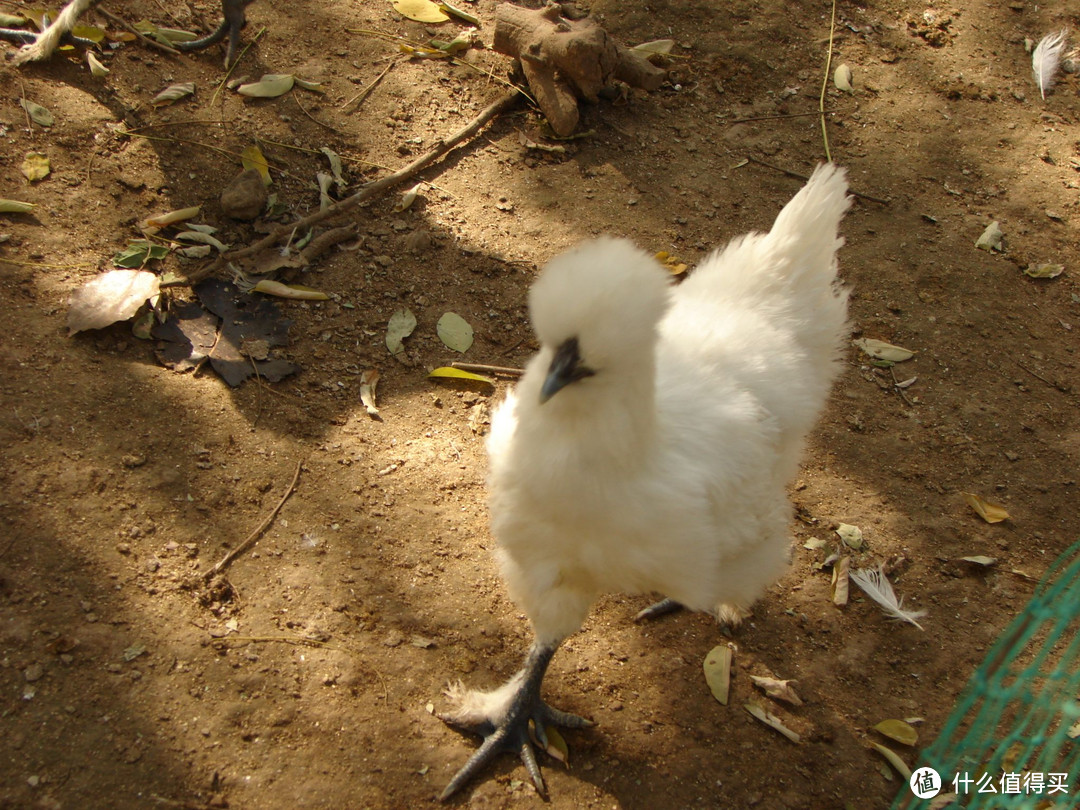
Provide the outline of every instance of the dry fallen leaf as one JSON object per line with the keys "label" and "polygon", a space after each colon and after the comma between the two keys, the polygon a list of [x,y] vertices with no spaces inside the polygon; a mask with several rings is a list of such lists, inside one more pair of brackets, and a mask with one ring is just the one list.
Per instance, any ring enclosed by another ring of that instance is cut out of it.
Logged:
{"label": "dry fallen leaf", "polygon": [[444,22],[450,19],[449,15],[440,9],[439,5],[431,0],[393,0],[393,5],[396,11],[403,16],[419,22],[430,23],[437,23]]}
{"label": "dry fallen leaf", "polygon": [[787,679],[777,679],[771,677],[750,675],[753,684],[762,689],[766,695],[774,699],[784,701],[797,706],[803,705],[803,701],[794,690],[795,680]]}
{"label": "dry fallen leaf", "polygon": [[975,555],[971,556],[966,556],[959,559],[962,561],[969,562],[981,566],[990,566],[996,563],[996,558],[983,555]]}
{"label": "dry fallen leaf", "polygon": [[966,492],[961,492],[964,499],[973,510],[988,523],[996,523],[1001,522],[1010,518],[1009,513],[1000,505],[990,502],[975,494]]}
{"label": "dry fallen leaf", "polygon": [[84,330],[102,328],[116,322],[131,319],[147,300],[158,294],[160,285],[159,278],[154,273],[140,270],[112,270],[98,276],[78,289],[70,296],[68,318],[69,336]]}
{"label": "dry fallen leaf", "polygon": [[856,551],[862,550],[864,546],[864,542],[863,535],[860,528],[851,524],[840,523],[835,533],[840,537],[844,544]]}
{"label": "dry fallen leaf", "polygon": [[271,185],[272,181],[269,171],[268,162],[258,145],[252,145],[245,148],[241,153],[241,160],[243,169],[253,169],[257,171],[266,186]]}
{"label": "dry fallen leaf", "polygon": [[850,563],[849,558],[845,556],[836,561],[832,569],[831,596],[833,603],[839,606],[843,606],[848,603],[849,593],[849,569]]}
{"label": "dry fallen leaf", "polygon": [[20,171],[31,183],[45,178],[51,172],[50,162],[48,156],[39,152],[32,151],[26,153],[24,160],[20,165]]}
{"label": "dry fallen leaf", "polygon": [[849,66],[845,64],[841,64],[836,69],[834,73],[834,84],[836,88],[844,92],[850,93],[854,93],[854,89],[852,85],[852,72]]}
{"label": "dry fallen leaf", "polygon": [[729,696],[730,678],[730,672],[732,657],[732,649],[727,645],[718,645],[709,652],[703,663],[703,668],[706,680],[713,695],[721,704],[727,705]]}
{"label": "dry fallen leaf", "polygon": [[755,703],[748,703],[744,705],[745,710],[757,719],[779,732],[796,744],[802,741],[799,734],[786,727],[778,717],[770,713],[760,705]]}
{"label": "dry fallen leaf", "polygon": [[368,414],[372,416],[379,416],[379,412],[375,402],[375,393],[380,374],[376,369],[368,369],[361,372],[360,383],[360,396],[362,404],[364,405]]}
{"label": "dry fallen leaf", "polygon": [[915,352],[883,341],[867,338],[862,338],[852,341],[855,346],[873,358],[894,363],[902,362],[914,356]]}
{"label": "dry fallen leaf", "polygon": [[158,107],[170,105],[181,99],[194,94],[195,90],[195,82],[187,82],[185,83],[177,83],[169,86],[157,94],[151,101],[151,106]]}
{"label": "dry fallen leaf", "polygon": [[916,744],[918,740],[918,734],[915,728],[906,722],[898,719],[887,719],[876,724],[873,728],[880,733],[889,738],[905,745],[912,746]]}
{"label": "dry fallen leaf", "polygon": [[897,754],[885,746],[875,743],[871,743],[872,747],[882,755],[905,780],[910,780],[911,776],[911,770]]}

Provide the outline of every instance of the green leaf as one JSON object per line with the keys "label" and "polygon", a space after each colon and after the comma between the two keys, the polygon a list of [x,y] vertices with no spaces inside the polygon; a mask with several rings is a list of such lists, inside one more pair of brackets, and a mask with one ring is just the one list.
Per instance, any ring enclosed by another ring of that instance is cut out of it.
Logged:
{"label": "green leaf", "polygon": [[473,329],[462,317],[452,312],[447,312],[439,320],[437,324],[437,333],[441,341],[450,349],[463,353],[469,349],[473,342]]}
{"label": "green leaf", "polygon": [[149,261],[155,259],[162,259],[168,255],[169,249],[164,246],[152,244],[144,240],[133,240],[125,249],[114,255],[113,262],[118,267],[129,269],[139,269]]}

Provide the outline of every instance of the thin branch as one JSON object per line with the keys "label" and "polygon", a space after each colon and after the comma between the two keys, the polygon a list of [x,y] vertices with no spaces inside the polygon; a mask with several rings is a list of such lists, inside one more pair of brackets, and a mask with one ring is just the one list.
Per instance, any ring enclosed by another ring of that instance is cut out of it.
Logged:
{"label": "thin branch", "polygon": [[270,525],[286,501],[294,491],[299,478],[302,462],[298,461],[292,481],[279,502],[263,522],[239,545],[227,553],[223,559],[202,574],[202,579],[208,580],[222,571],[235,559],[257,541],[262,534]]}
{"label": "thin branch", "polygon": [[518,368],[462,362],[454,362],[450,364],[451,368],[478,373],[500,374],[510,376],[519,377],[524,373],[523,369]]}
{"label": "thin branch", "polygon": [[520,92],[515,88],[487,107],[466,126],[448,138],[438,141],[429,151],[401,169],[385,177],[367,184],[351,196],[297,221],[277,228],[267,236],[244,248],[227,252],[205,267],[189,275],[189,282],[193,284],[213,274],[229,262],[249,257],[270,247],[299,228],[304,228],[345,212],[414,176],[462,142],[475,135],[489,122],[517,101]]}
{"label": "thin branch", "polygon": [[123,19],[113,14],[103,7],[98,4],[97,11],[115,25],[120,27],[132,34],[147,47],[158,50],[170,56],[181,56],[180,52],[170,46],[146,37]]}
{"label": "thin branch", "polygon": [[358,108],[359,106],[375,88],[384,77],[397,65],[400,60],[391,60],[377,77],[358,94],[341,105],[340,109],[344,110],[355,102]]}
{"label": "thin branch", "polygon": [[[778,172],[793,178],[801,180],[805,182],[809,180],[809,176],[769,163],[753,156],[748,155],[746,159],[751,162]],[[890,201],[849,189],[848,193],[858,198],[884,205],[890,205]]]}

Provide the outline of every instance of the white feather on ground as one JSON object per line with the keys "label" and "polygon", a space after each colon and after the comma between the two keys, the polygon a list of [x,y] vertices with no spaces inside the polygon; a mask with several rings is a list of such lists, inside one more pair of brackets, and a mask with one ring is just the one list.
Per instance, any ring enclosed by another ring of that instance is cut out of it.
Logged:
{"label": "white feather on ground", "polygon": [[491,513],[501,567],[512,597],[528,616],[536,638],[524,671],[494,693],[451,692],[455,709],[441,717],[485,736],[485,742],[442,793],[449,798],[501,750],[519,753],[541,794],[544,786],[527,740],[528,722],[584,726],[583,719],[559,714],[538,697],[549,659],[563,639],[579,629],[597,597],[607,592],[660,593],[689,608],[728,617],[747,607],[786,569],[791,511],[785,487],[796,472],[804,438],[819,415],[838,370],[838,360],[846,331],[846,291],[837,285],[838,225],[850,202],[843,169],[820,166],[803,189],[783,209],[769,233],[744,235],[710,256],[677,288],[652,257],[623,240],[599,238],[551,261],[529,293],[530,314],[541,346],[516,388],[495,413],[489,438]]}
{"label": "white feather on ground", "polygon": [[1046,93],[1053,85],[1060,66],[1061,56],[1065,46],[1068,28],[1049,34],[1042,39],[1034,49],[1032,57],[1032,64],[1035,80],[1040,90],[1041,98],[1045,101]]}
{"label": "white feather on ground", "polygon": [[854,582],[892,618],[912,624],[920,630],[925,630],[916,620],[926,615],[927,610],[916,611],[904,610],[902,597],[898,599],[890,582],[880,566],[876,568],[853,570],[849,575],[850,580]]}

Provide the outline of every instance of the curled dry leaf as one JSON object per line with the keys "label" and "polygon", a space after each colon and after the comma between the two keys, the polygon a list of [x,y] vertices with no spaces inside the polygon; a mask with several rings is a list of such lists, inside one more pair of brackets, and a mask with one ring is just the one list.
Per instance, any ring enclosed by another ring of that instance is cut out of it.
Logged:
{"label": "curled dry leaf", "polygon": [[333,176],[323,172],[319,172],[316,174],[320,195],[320,210],[325,210],[333,205],[333,201],[329,194],[329,189],[333,182]]}
{"label": "curled dry leaf", "polygon": [[360,378],[360,396],[362,404],[364,405],[368,414],[372,416],[379,416],[379,411],[376,405],[376,387],[380,376],[378,371],[374,369],[367,369],[362,372]]}
{"label": "curled dry leaf", "polygon": [[229,246],[225,244],[210,234],[197,230],[190,230],[179,233],[175,237],[176,241],[189,242],[193,242],[212,247],[221,252],[228,250]]}
{"label": "curled dry leaf", "polygon": [[799,734],[785,726],[779,718],[769,712],[760,705],[756,703],[748,703],[743,706],[748,713],[763,723],[776,730],[794,743],[801,743],[801,738]]}
{"label": "curled dry leaf", "polygon": [[863,338],[852,341],[855,346],[868,355],[876,359],[894,363],[906,361],[914,356],[916,352],[875,339]]}
{"label": "curled dry leaf", "polygon": [[108,68],[103,65],[95,56],[92,51],[88,50],[86,53],[88,65],[92,74],[95,78],[101,78],[105,76],[110,72]]}
{"label": "curled dry leaf", "polygon": [[997,560],[992,557],[981,555],[975,555],[962,557],[959,560],[981,566],[987,567],[995,564]]}
{"label": "curled dry leaf", "polygon": [[797,681],[789,679],[778,679],[770,677],[750,675],[753,684],[763,690],[767,696],[777,700],[784,701],[796,706],[800,706],[804,703],[793,688]]}
{"label": "curled dry leaf", "polygon": [[1055,278],[1063,273],[1065,268],[1063,264],[1043,263],[1029,265],[1023,272],[1030,277],[1035,278],[1045,278],[1050,279]]}
{"label": "curled dry leaf", "polygon": [[400,199],[393,209],[394,212],[401,212],[410,208],[417,198],[419,192],[424,184],[422,182],[417,184],[403,193]]}
{"label": "curled dry leaf", "polygon": [[1003,232],[998,222],[993,220],[987,227],[975,243],[976,248],[989,251],[999,251],[1003,250]]}
{"label": "curled dry leaf", "polygon": [[170,105],[181,99],[194,94],[195,90],[195,82],[186,82],[184,83],[177,83],[169,86],[157,94],[151,101],[151,106],[158,107]]}
{"label": "curled dry leaf", "polygon": [[1010,518],[1009,514],[1003,506],[987,501],[974,493],[963,492],[962,495],[970,507],[981,517],[988,523],[996,523],[1001,522]]}
{"label": "curled dry leaf", "polygon": [[911,770],[897,754],[885,746],[875,743],[871,743],[872,747],[881,754],[898,773],[906,780],[910,780],[911,776]]}
{"label": "curled dry leaf", "polygon": [[139,222],[137,228],[146,235],[153,235],[170,225],[191,219],[199,215],[201,209],[200,205],[179,209],[153,216]]}
{"label": "curled dry leaf", "polygon": [[850,94],[855,92],[852,83],[852,72],[850,67],[845,64],[841,64],[835,69],[833,80],[837,89]]}
{"label": "curled dry leaf", "polygon": [[264,279],[257,282],[251,291],[294,300],[309,300],[320,301],[329,300],[329,296],[323,292],[301,285],[288,285],[274,280]]}
{"label": "curled dry leaf", "polygon": [[84,330],[102,328],[116,322],[131,319],[146,301],[158,294],[160,286],[159,278],[153,273],[139,270],[112,270],[98,276],[75,291],[69,300],[68,325],[70,336]]}
{"label": "curled dry leaf", "polygon": [[831,589],[831,598],[834,604],[838,606],[843,606],[848,603],[849,595],[849,571],[850,563],[849,558],[845,556],[838,559],[833,566],[832,572]]}
{"label": "curled dry leaf", "polygon": [[438,6],[440,10],[448,14],[456,17],[473,26],[480,27],[481,23],[479,18],[452,5],[446,2],[439,2]]}
{"label": "curled dry leaf", "polygon": [[730,672],[732,658],[732,648],[727,645],[718,645],[709,652],[703,663],[703,668],[706,681],[715,699],[725,706],[729,702]]}

